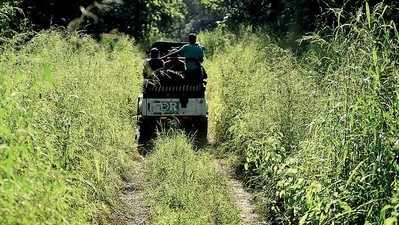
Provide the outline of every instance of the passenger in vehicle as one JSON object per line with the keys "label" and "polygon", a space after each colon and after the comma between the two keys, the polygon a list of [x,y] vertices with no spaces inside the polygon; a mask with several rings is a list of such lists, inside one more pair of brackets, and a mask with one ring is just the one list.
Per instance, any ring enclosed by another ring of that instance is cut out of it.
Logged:
{"label": "passenger in vehicle", "polygon": [[152,48],[150,51],[150,58],[146,59],[144,63],[144,73],[143,73],[145,78],[148,78],[153,75],[154,72],[163,68],[164,67],[164,63],[162,59],[160,57],[160,51],[156,48]]}
{"label": "passenger in vehicle", "polygon": [[184,46],[177,50],[165,56],[166,57],[168,57],[172,55],[179,54],[183,57],[185,58],[186,68],[186,74],[193,76],[196,78],[206,79],[206,78],[203,72],[202,64],[204,60],[204,47],[197,43],[197,35],[193,33],[188,36],[189,42],[189,44],[184,45]]}
{"label": "passenger in vehicle", "polygon": [[184,45],[181,50],[181,55],[186,58],[185,59],[186,63],[187,71],[196,71],[201,70],[201,64],[203,63],[204,59],[204,49],[201,45],[197,43],[197,36],[194,34],[190,34],[189,37],[189,44]]}

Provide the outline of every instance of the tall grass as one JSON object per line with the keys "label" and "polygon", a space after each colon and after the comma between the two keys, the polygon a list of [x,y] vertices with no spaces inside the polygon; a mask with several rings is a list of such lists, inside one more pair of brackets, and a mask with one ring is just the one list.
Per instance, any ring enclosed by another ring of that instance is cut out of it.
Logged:
{"label": "tall grass", "polygon": [[[212,57],[208,65],[211,86],[215,91],[210,98],[216,105],[214,127],[216,139],[222,150],[235,152],[241,159],[237,166],[238,171],[247,178],[248,185],[263,192],[265,216],[280,224],[361,224],[397,223],[398,203],[398,190],[396,178],[398,171],[397,157],[398,141],[398,69],[399,35],[393,22],[384,21],[383,13],[388,9],[381,5],[372,10],[366,5],[364,14],[360,11],[351,24],[341,25],[334,30],[331,36],[324,39],[316,35],[302,40],[310,42],[300,57],[295,57],[289,52],[278,47],[269,36],[252,30],[242,31],[237,41],[228,43]],[[216,33],[214,37],[205,39],[211,42],[222,38]]]}
{"label": "tall grass", "polygon": [[116,206],[115,195],[122,181],[122,176],[132,163],[134,128],[132,124],[132,113],[135,108],[135,97],[139,91],[140,83],[138,71],[141,71],[141,55],[127,39],[120,40],[110,48],[96,42],[90,38],[56,32],[45,32],[39,34],[25,46],[16,46],[11,43],[3,45],[0,55],[0,224],[73,224],[106,223],[106,216],[110,206]]}
{"label": "tall grass", "polygon": [[158,225],[206,225],[210,224],[231,225],[240,224],[239,212],[234,206],[231,200],[226,183],[223,177],[217,169],[215,163],[208,154],[195,153],[192,146],[184,135],[176,135],[165,136],[158,140],[153,153],[149,158],[147,167],[148,191],[148,201],[152,211],[151,224]]}

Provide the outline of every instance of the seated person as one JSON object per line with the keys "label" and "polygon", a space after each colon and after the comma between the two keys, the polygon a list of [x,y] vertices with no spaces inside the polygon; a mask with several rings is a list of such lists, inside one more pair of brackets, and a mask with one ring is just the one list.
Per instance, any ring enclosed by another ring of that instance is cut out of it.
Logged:
{"label": "seated person", "polygon": [[178,58],[179,57],[173,56],[175,57],[169,57],[167,62],[165,64],[164,68],[168,70],[172,70],[180,73],[184,72],[186,69],[185,63]]}
{"label": "seated person", "polygon": [[160,51],[156,48],[152,48],[150,51],[150,58],[145,60],[144,65],[144,70],[143,75],[144,73],[144,78],[148,78],[153,75],[154,72],[163,68],[164,67],[164,63],[162,59],[160,57]]}

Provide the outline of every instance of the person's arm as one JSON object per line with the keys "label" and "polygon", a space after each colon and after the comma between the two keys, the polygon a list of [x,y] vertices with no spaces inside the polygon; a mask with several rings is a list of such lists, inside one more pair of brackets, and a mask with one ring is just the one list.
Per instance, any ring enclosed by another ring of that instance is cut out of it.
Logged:
{"label": "person's arm", "polygon": [[181,48],[166,55],[160,58],[162,59],[167,58],[175,54],[182,52],[182,51],[184,47],[185,46],[181,47]]}

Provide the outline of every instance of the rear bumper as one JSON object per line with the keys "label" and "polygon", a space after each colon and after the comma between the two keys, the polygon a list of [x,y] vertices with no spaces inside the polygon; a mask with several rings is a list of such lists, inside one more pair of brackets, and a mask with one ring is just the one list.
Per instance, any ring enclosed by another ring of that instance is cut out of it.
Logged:
{"label": "rear bumper", "polygon": [[141,95],[138,99],[138,115],[149,117],[183,117],[187,118],[194,117],[207,117],[208,113],[208,106],[207,102],[205,98],[188,98],[188,101],[183,104],[180,99],[176,98],[143,98]]}

